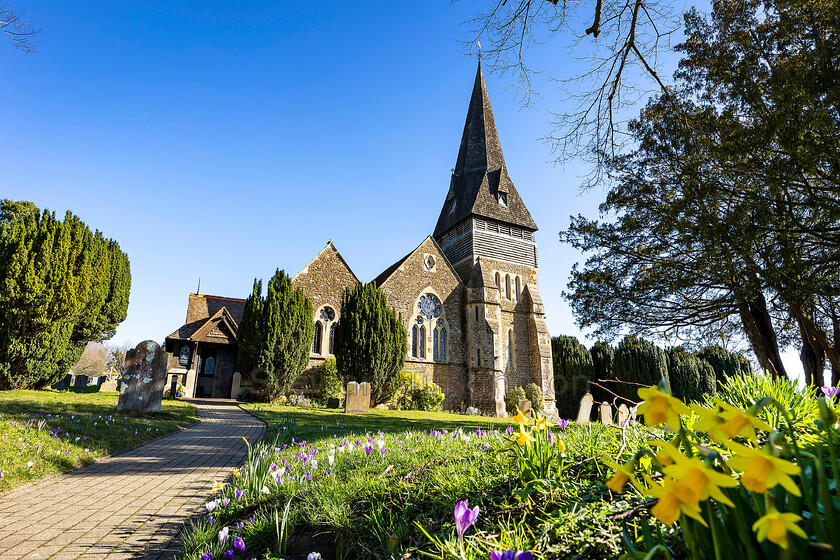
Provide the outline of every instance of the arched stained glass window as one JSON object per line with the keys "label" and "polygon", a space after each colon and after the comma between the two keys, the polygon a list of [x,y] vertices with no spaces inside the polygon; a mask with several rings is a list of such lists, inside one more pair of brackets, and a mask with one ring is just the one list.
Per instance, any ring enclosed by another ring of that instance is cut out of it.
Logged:
{"label": "arched stained glass window", "polygon": [[495,274],[495,278],[496,286],[500,289],[501,289],[501,285],[500,276],[498,272]]}
{"label": "arched stained glass window", "polygon": [[521,292],[520,291],[520,278],[517,276],[515,280],[515,286],[516,300],[519,301]]}
{"label": "arched stained glass window", "polygon": [[418,328],[416,324],[412,328],[412,332],[411,353],[412,357],[418,357]]}
{"label": "arched stained glass window", "polygon": [[336,324],[332,323],[329,328],[328,354],[334,355],[335,331]]}
{"label": "arched stained glass window", "polygon": [[313,341],[312,353],[319,354],[321,353],[322,339],[322,334],[323,326],[320,320],[315,323],[315,333]]}
{"label": "arched stained glass window", "polygon": [[419,358],[425,359],[426,355],[426,331],[425,326],[421,326],[419,330]]}
{"label": "arched stained glass window", "polygon": [[439,361],[439,329],[435,329],[433,332],[433,361]]}
{"label": "arched stained glass window", "polygon": [[446,355],[446,337],[447,333],[445,327],[440,330],[440,362],[447,362]]}
{"label": "arched stained glass window", "polygon": [[511,298],[511,289],[510,276],[506,274],[505,283],[505,289],[506,297],[509,301]]}

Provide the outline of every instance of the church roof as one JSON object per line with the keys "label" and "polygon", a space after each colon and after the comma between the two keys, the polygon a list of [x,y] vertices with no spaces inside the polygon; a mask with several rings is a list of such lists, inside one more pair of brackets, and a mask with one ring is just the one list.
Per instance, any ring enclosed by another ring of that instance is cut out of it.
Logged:
{"label": "church roof", "polygon": [[[433,234],[439,236],[472,214],[516,225],[531,230],[537,230],[536,225],[508,175],[481,66],[479,61],[477,72],[455,168],[451,180],[450,188]],[[501,204],[498,198],[500,192],[507,195],[507,205]]]}
{"label": "church roof", "polygon": [[180,339],[189,339],[204,325],[224,309],[232,321],[237,324],[241,321],[246,300],[244,299],[189,293],[186,323],[165,338]]}

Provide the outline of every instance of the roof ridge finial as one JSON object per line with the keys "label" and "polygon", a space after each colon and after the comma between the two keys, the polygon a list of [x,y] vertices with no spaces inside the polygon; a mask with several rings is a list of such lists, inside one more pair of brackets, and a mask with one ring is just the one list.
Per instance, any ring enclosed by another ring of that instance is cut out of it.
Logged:
{"label": "roof ridge finial", "polygon": [[478,62],[480,66],[481,56],[481,44],[480,39],[477,39],[478,53]]}

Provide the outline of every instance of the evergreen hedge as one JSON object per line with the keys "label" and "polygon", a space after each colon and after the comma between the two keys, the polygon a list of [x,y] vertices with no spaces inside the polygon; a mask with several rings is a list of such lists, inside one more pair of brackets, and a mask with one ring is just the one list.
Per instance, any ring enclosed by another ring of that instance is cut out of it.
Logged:
{"label": "evergreen hedge", "polygon": [[593,379],[594,373],[594,365],[589,350],[574,337],[569,336],[552,337],[552,350],[554,370],[554,377],[557,409],[561,418],[576,418],[580,401],[589,388],[589,381]]}
{"label": "evergreen hedge", "polygon": [[67,211],[63,221],[56,219],[55,213],[39,209],[30,202],[15,202],[7,199],[0,202],[0,389],[45,388],[61,379],[80,358],[88,342],[106,340],[114,335],[117,325],[125,319],[128,306],[131,280],[129,259],[114,240],[105,238],[101,232],[91,230],[76,216]]}
{"label": "evergreen hedge", "polygon": [[753,371],[750,362],[741,354],[729,351],[720,346],[715,345],[706,347],[697,352],[697,356],[706,362],[713,368],[717,382],[725,384],[728,378],[737,375],[752,375]]}
{"label": "evergreen hedge", "polygon": [[668,360],[664,351],[649,341],[633,336],[628,336],[621,340],[615,352],[614,373],[617,380],[629,383],[616,383],[616,393],[634,402],[640,401],[637,392],[640,385],[645,386],[657,385],[661,379],[668,378]]}
{"label": "evergreen hedge", "polygon": [[704,395],[714,396],[716,392],[716,384],[715,373],[711,365],[697,356],[686,351],[682,346],[670,348],[666,351],[668,358],[668,372],[673,395],[685,401],[701,402]]}

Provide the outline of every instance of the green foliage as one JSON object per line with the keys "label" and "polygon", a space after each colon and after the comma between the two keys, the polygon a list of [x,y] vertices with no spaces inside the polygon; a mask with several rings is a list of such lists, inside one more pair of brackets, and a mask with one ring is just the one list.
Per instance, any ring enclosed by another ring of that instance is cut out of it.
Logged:
{"label": "green foliage", "polygon": [[437,412],[441,410],[441,406],[445,396],[440,387],[433,382],[426,382],[415,391],[414,400],[417,404],[418,410],[432,412]]}
{"label": "green foliage", "polygon": [[401,319],[389,305],[383,292],[373,283],[355,286],[352,290],[346,289],[343,296],[341,315],[335,329],[335,354],[339,373],[345,383],[350,381],[367,382],[371,384],[371,402],[373,406],[387,402],[396,391],[399,381],[398,375],[404,364],[407,350],[407,335]]}
{"label": "green foliage", "polygon": [[751,363],[742,355],[735,352],[730,352],[719,346],[708,346],[697,352],[697,357],[705,361],[713,368],[715,375],[717,381],[722,384],[726,383],[728,378],[737,375],[753,375]]}
{"label": "green foliage", "polygon": [[92,231],[77,217],[67,211],[63,221],[57,220],[53,212],[41,211],[29,202],[14,202],[7,199],[0,203],[0,351],[0,389],[25,388],[42,388],[59,381],[80,357],[87,343],[112,337],[118,324],[125,320],[131,282],[129,261],[116,242]]}
{"label": "green foliage", "polygon": [[[775,379],[765,375],[736,375],[728,378],[719,388],[718,397],[725,402],[745,410],[752,406],[764,397],[772,397],[788,414],[794,426],[798,428],[810,428],[819,416],[819,408],[817,402],[817,390],[809,386],[799,389],[795,380]],[[774,430],[782,430],[784,421],[783,416],[776,407],[765,407],[760,414]],[[713,405],[713,399],[707,399],[707,404]]]}
{"label": "green foliage", "polygon": [[635,402],[639,400],[637,393],[639,385],[646,386],[657,385],[662,378],[668,379],[668,360],[664,351],[649,341],[633,336],[626,336],[619,344],[615,352],[614,372],[617,380],[615,392],[625,398]]}
{"label": "green foliage", "polygon": [[[599,384],[610,390],[614,390],[614,385],[613,381],[615,380],[614,370],[615,351],[613,347],[607,343],[599,341],[593,344],[589,351],[592,358],[594,371],[593,377],[596,382],[603,381]],[[604,402],[611,402],[615,396],[606,390],[599,387],[592,387],[591,392],[595,401]]]}
{"label": "green foliage", "polygon": [[716,392],[716,384],[715,373],[711,365],[685,350],[682,346],[667,349],[668,376],[674,396],[683,400],[697,402],[701,401],[705,395],[713,396]]}
{"label": "green foliage", "polygon": [[323,405],[327,404],[328,399],[333,398],[342,399],[342,392],[343,388],[341,378],[338,374],[338,372],[335,358],[331,358],[324,361],[319,369],[320,381],[318,402]]}
{"label": "green foliage", "polygon": [[542,389],[534,383],[529,383],[524,388],[525,398],[531,402],[532,410],[542,413],[545,407]]}
{"label": "green foliage", "polygon": [[506,410],[509,415],[515,415],[519,401],[526,399],[525,389],[520,386],[516,386],[509,391],[505,397]]}
{"label": "green foliage", "polygon": [[593,377],[595,372],[591,353],[573,336],[557,336],[552,338],[552,350],[554,369],[554,377],[557,409],[561,418],[574,418],[578,411],[580,400],[589,389],[589,382]]}
{"label": "green foliage", "polygon": [[311,304],[300,288],[295,289],[286,273],[278,269],[268,283],[266,297],[262,298],[262,282],[255,279],[251,295],[246,301],[241,324],[237,335],[239,344],[238,366],[241,372],[249,374],[252,382],[265,400],[272,402],[281,396],[289,393],[292,384],[307,367],[314,333],[313,313]]}

